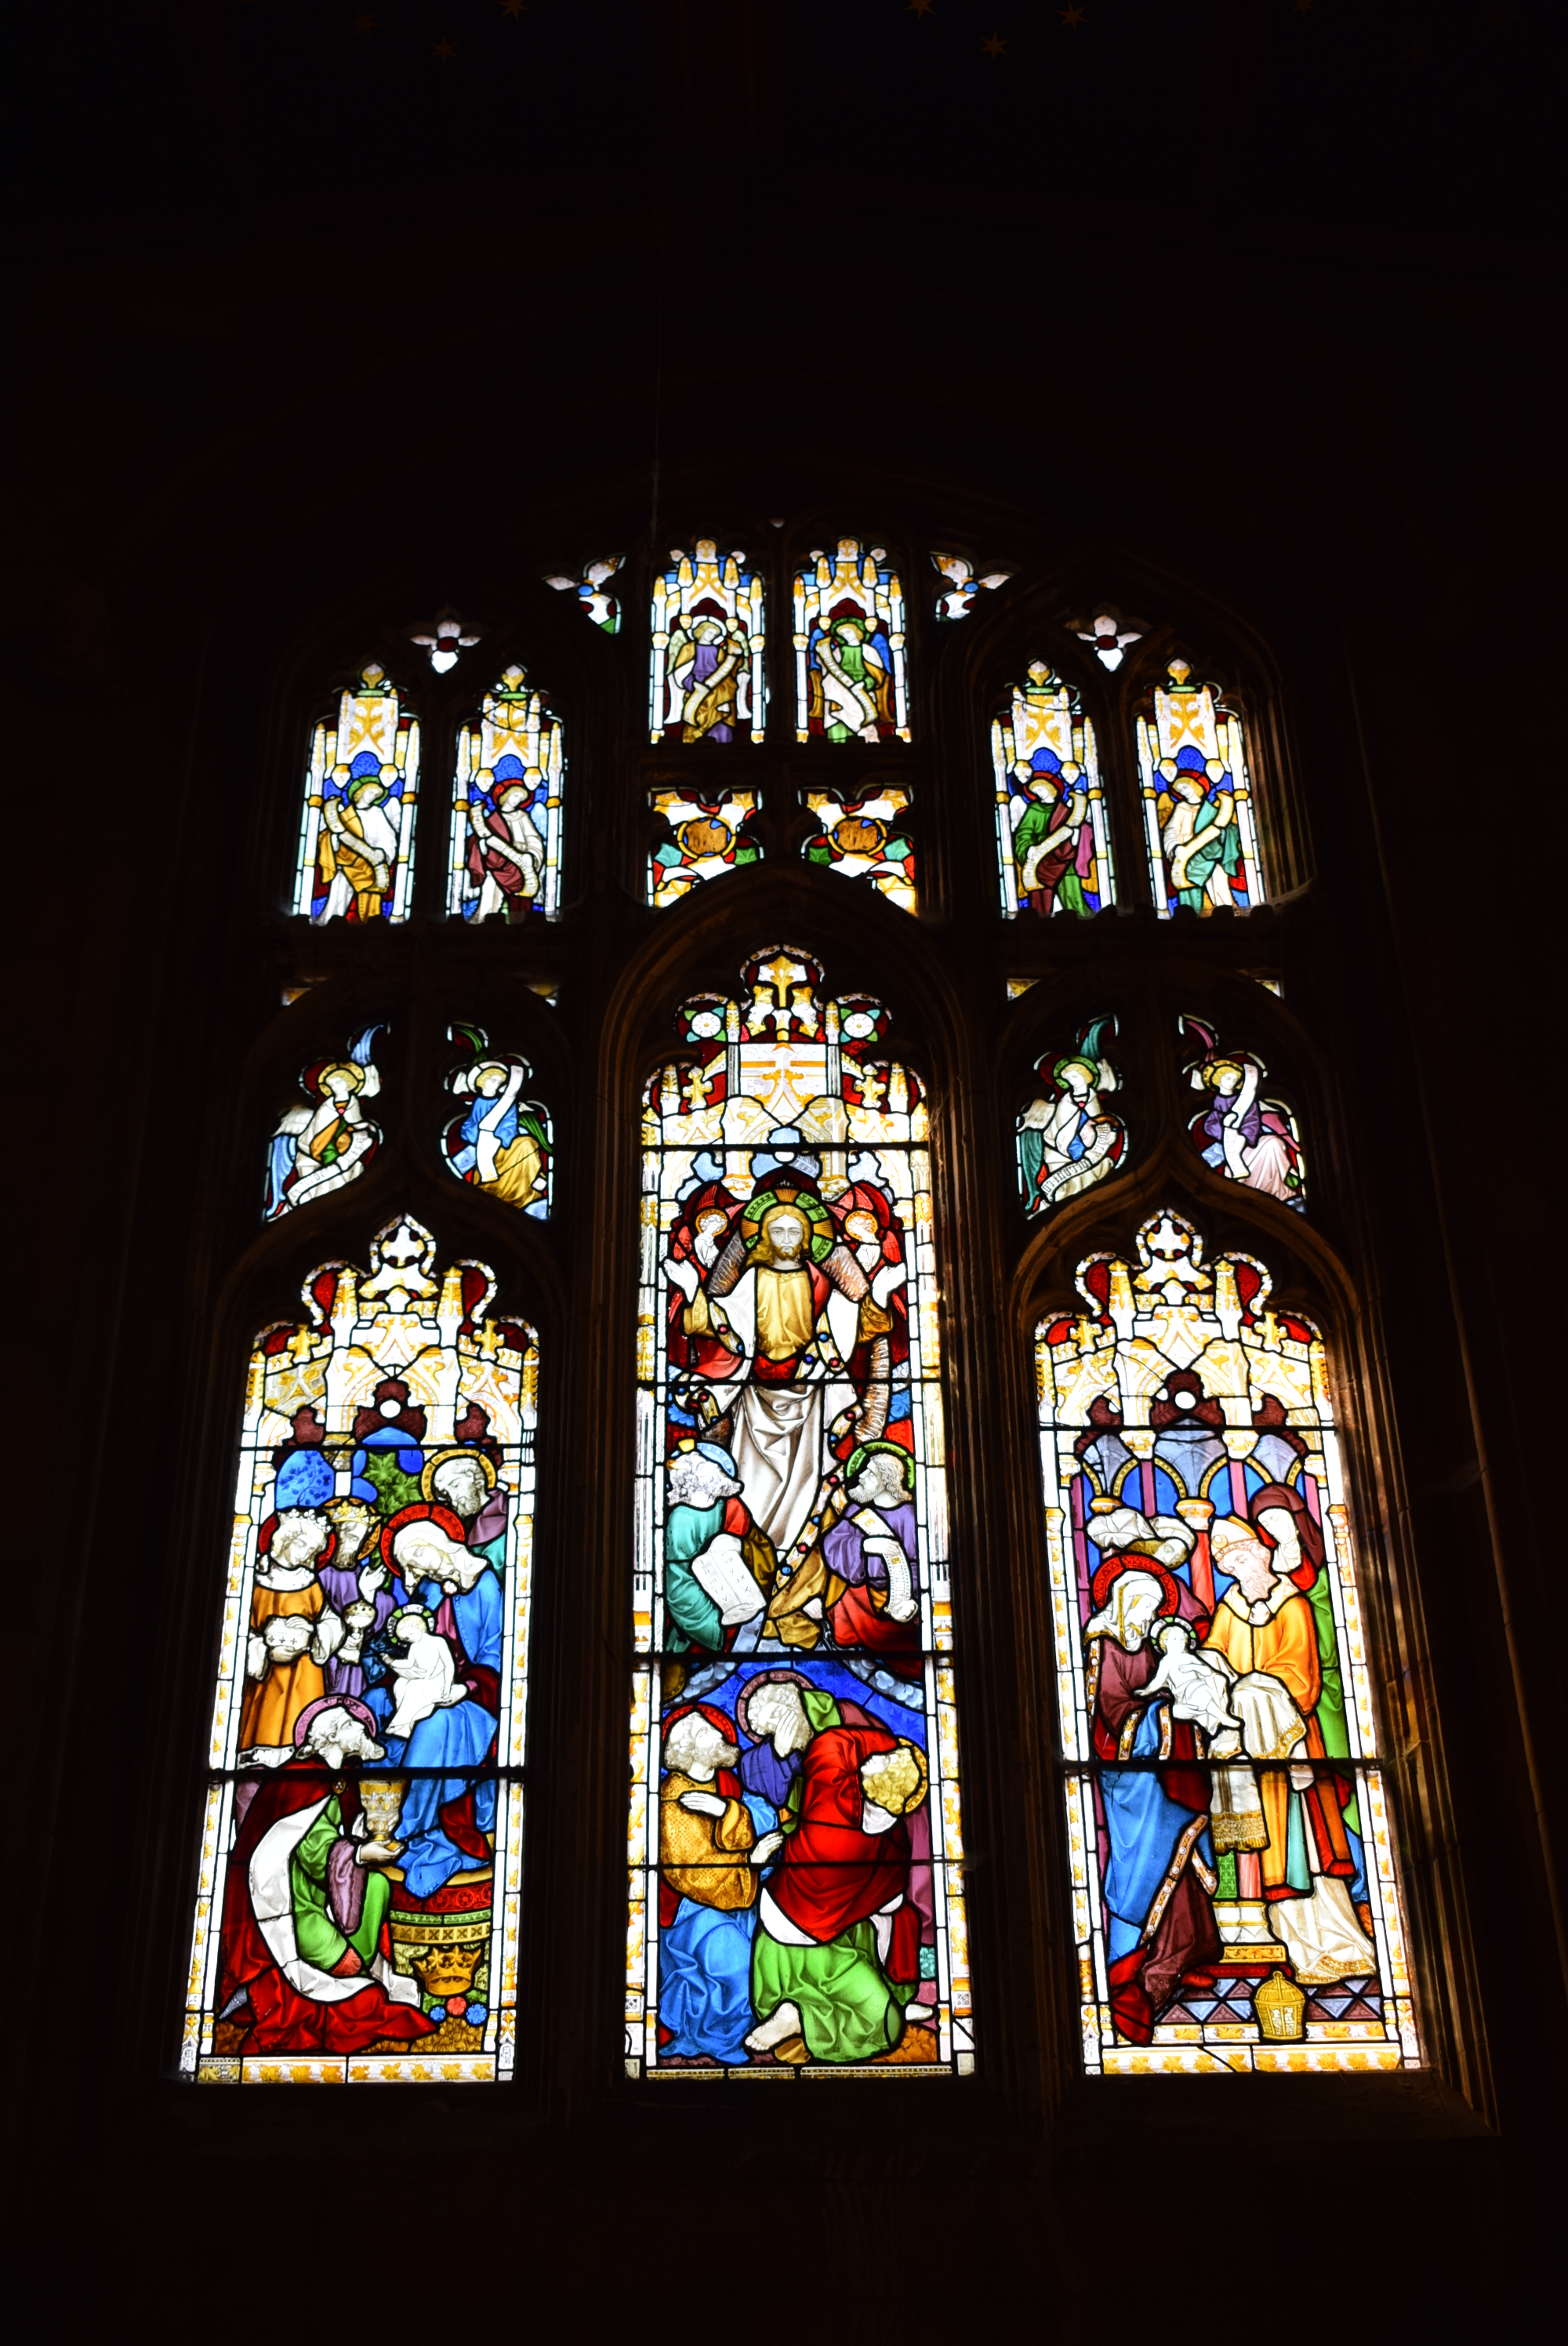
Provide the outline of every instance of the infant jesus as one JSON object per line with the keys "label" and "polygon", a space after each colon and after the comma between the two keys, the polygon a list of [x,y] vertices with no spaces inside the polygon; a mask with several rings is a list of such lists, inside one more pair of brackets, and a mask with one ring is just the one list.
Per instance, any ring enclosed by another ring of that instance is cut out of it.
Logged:
{"label": "infant jesus", "polygon": [[1216,1751],[1216,1739],[1228,1739],[1227,1750],[1238,1752],[1240,1722],[1228,1707],[1230,1686],[1221,1668],[1194,1652],[1190,1625],[1179,1619],[1168,1619],[1153,1633],[1163,1658],[1154,1676],[1140,1691],[1146,1700],[1162,1692],[1171,1695],[1174,1716],[1200,1724],[1210,1739],[1211,1752]]}
{"label": "infant jesus", "polygon": [[408,1606],[392,1618],[392,1634],[405,1649],[402,1654],[389,1654],[389,1666],[397,1681],[397,1706],[385,1729],[388,1738],[407,1739],[415,1726],[439,1708],[453,1706],[466,1698],[466,1683],[455,1683],[453,1651],[446,1639],[434,1632],[429,1617],[421,1607]]}

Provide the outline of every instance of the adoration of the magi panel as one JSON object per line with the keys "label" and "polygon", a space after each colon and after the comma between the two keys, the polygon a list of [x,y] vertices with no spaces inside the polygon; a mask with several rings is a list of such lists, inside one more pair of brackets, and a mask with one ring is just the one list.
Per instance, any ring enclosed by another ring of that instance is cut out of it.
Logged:
{"label": "adoration of the magi panel", "polygon": [[483,1263],[439,1260],[432,1234],[405,1214],[372,1238],[366,1268],[329,1262],[305,1282],[306,1318],[260,1335],[246,1379],[232,1534],[221,1581],[222,1629],[180,2067],[206,2083],[487,2082],[510,2076],[514,2061],[538,1353],[529,1329],[493,1312],[495,1280]]}

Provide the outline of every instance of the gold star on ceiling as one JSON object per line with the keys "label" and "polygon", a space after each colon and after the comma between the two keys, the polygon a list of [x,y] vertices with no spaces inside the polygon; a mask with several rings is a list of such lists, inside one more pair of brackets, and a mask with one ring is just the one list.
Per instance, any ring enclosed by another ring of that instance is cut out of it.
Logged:
{"label": "gold star on ceiling", "polygon": [[512,18],[515,19],[527,11],[527,0],[499,0],[503,12]]}
{"label": "gold star on ceiling", "polygon": [[372,14],[359,12],[352,20],[352,28],[357,35],[371,35],[380,29],[378,22]]}
{"label": "gold star on ceiling", "polygon": [[1084,23],[1086,12],[1083,6],[1074,5],[1059,11],[1060,21],[1064,28],[1075,30]]}
{"label": "gold star on ceiling", "polygon": [[933,0],[908,0],[907,12],[915,14],[921,18],[932,12]]}
{"label": "gold star on ceiling", "polygon": [[983,50],[994,61],[1003,54],[1007,46],[1006,40],[993,34],[982,42]]}
{"label": "gold star on ceiling", "polygon": [[456,53],[455,46],[450,39],[443,36],[441,40],[432,45],[432,54],[443,62],[449,61]]}

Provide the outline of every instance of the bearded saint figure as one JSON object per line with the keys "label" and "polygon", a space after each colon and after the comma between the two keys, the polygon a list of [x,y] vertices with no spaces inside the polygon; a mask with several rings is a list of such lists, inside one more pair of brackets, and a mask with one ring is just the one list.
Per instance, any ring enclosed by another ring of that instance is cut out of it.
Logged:
{"label": "bearded saint figure", "polygon": [[890,1293],[905,1277],[903,1264],[887,1264],[870,1278],[813,1188],[797,1178],[774,1178],[753,1197],[706,1275],[698,1260],[669,1257],[668,1275],[687,1299],[677,1330],[686,1362],[708,1390],[698,1397],[710,1410],[703,1438],[727,1446],[752,1518],[787,1567],[817,1515],[830,1440],[852,1433],[856,1443],[878,1440],[885,1431],[891,1402]]}

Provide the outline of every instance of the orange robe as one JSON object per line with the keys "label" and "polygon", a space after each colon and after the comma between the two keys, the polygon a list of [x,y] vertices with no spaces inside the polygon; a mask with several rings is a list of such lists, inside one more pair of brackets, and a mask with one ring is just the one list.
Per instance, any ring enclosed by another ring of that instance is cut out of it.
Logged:
{"label": "orange robe", "polygon": [[[1239,1677],[1257,1672],[1275,1678],[1286,1688],[1306,1722],[1307,1735],[1292,1752],[1275,1755],[1278,1760],[1321,1760],[1326,1752],[1315,1713],[1323,1688],[1315,1617],[1308,1599],[1288,1583],[1259,1603],[1249,1605],[1237,1587],[1227,1592],[1217,1609],[1205,1647],[1221,1653]],[[1295,1895],[1287,1881],[1289,1804],[1294,1795],[1288,1767],[1259,1766],[1259,1792],[1269,1841],[1261,1854],[1265,1895]],[[1315,1834],[1321,1871],[1337,1874],[1352,1872],[1339,1801],[1315,1790],[1308,1796],[1308,1827]]]}
{"label": "orange robe", "polygon": [[[290,1662],[270,1661],[263,1678],[247,1681],[241,1711],[239,1747],[291,1745],[296,1722],[301,1711],[326,1693],[323,1670],[306,1652]],[[250,1635],[260,1635],[270,1619],[300,1616],[315,1623],[326,1607],[326,1593],[314,1577],[306,1586],[288,1589],[270,1588],[259,1581],[254,1588],[250,1619]]]}

